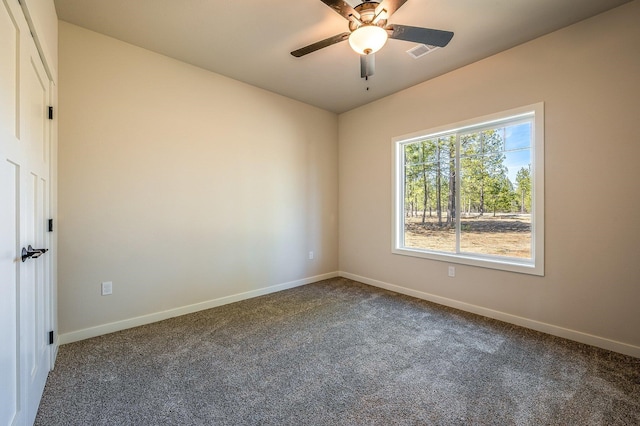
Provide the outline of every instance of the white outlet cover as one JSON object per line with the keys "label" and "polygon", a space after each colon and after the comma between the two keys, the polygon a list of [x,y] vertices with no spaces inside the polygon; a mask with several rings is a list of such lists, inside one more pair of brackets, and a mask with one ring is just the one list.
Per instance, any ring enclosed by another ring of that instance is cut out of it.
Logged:
{"label": "white outlet cover", "polygon": [[111,295],[112,293],[112,282],[102,282],[101,287],[101,293],[103,296],[106,295]]}
{"label": "white outlet cover", "polygon": [[455,267],[453,266],[449,266],[448,269],[448,276],[451,277],[455,277]]}

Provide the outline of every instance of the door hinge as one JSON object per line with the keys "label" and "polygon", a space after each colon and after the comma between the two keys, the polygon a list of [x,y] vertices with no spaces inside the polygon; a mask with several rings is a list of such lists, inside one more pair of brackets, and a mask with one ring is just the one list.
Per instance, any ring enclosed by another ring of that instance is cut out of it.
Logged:
{"label": "door hinge", "polygon": [[49,120],[53,120],[53,106],[49,106],[48,109],[48,116]]}
{"label": "door hinge", "polygon": [[53,232],[53,219],[48,219],[48,232]]}
{"label": "door hinge", "polygon": [[54,342],[54,331],[49,331],[49,345],[52,345]]}

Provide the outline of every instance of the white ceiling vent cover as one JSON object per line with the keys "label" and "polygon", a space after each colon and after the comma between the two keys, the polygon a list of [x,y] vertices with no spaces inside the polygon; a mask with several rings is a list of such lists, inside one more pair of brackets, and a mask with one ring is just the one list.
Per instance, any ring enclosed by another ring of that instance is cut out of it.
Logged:
{"label": "white ceiling vent cover", "polygon": [[429,45],[421,44],[414,47],[407,51],[408,54],[415,59],[417,59],[439,48],[440,47]]}

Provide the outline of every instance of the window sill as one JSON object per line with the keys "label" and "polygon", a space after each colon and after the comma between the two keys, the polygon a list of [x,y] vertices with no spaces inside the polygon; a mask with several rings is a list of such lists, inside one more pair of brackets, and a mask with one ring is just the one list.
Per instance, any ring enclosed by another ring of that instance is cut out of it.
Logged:
{"label": "window sill", "polygon": [[434,252],[417,249],[405,248],[392,248],[392,254],[409,256],[439,261],[493,269],[512,272],[540,276],[544,276],[544,268],[541,261],[536,265],[534,260],[525,259],[505,258],[497,256],[485,256],[466,254],[458,254],[439,252]]}

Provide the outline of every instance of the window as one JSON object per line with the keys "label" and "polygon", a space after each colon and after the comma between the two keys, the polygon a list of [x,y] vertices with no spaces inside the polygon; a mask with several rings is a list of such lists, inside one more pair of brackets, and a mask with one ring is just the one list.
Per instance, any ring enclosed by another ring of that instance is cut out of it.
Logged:
{"label": "window", "polygon": [[544,276],[544,178],[543,103],[397,138],[393,140],[394,166],[393,253]]}

